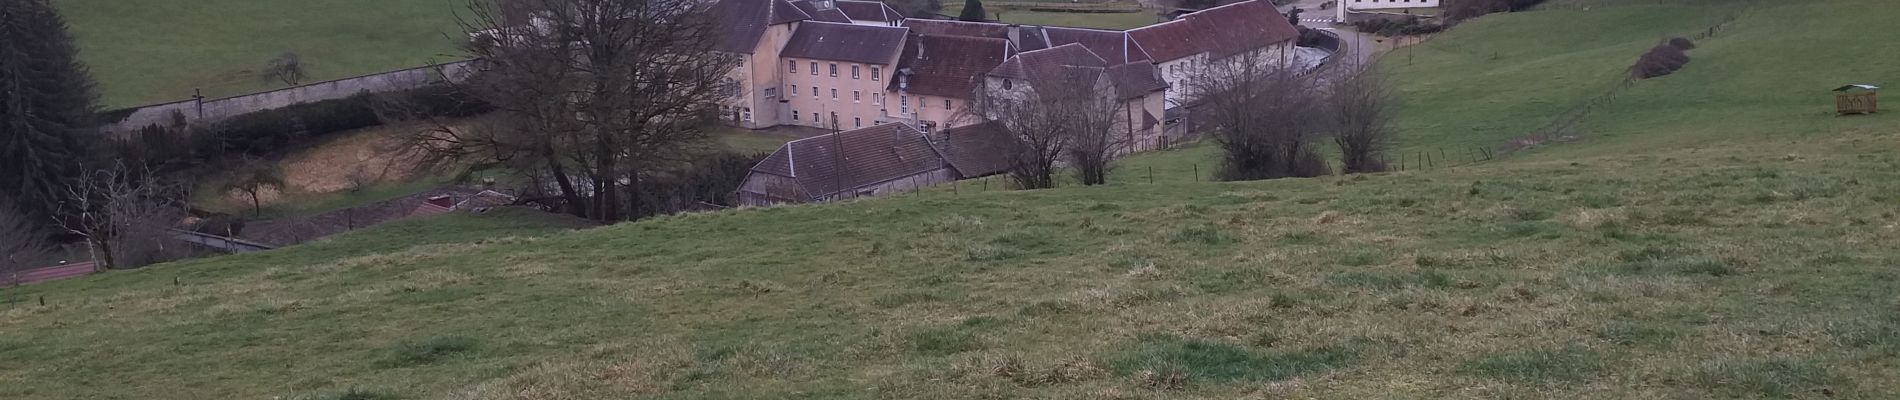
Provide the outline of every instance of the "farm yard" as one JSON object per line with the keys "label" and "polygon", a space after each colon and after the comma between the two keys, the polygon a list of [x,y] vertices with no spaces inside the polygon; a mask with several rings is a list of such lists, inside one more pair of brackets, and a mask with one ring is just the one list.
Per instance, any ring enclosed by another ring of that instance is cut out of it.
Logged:
{"label": "farm yard", "polygon": [[[1394,154],[1496,149],[1494,160],[1393,172],[1247,182],[1207,181],[1222,152],[1212,140],[1130,157],[1117,163],[1107,185],[1014,192],[973,180],[885,198],[666,216],[602,227],[559,215],[505,210],[405,220],[280,250],[179,262],[28,286],[7,293],[47,303],[0,306],[0,398],[556,399],[561,398],[929,398],[1174,399],[1283,398],[1900,398],[1900,213],[1900,132],[1891,113],[1836,118],[1831,90],[1843,84],[1900,82],[1900,54],[1840,44],[1900,41],[1889,20],[1900,5],[1886,0],[1820,0],[1801,2],[1554,0],[1539,9],[1486,16],[1382,57],[1378,66],[1400,93]],[[1635,81],[1550,141],[1511,145],[1608,91],[1645,50],[1666,38],[1701,33],[1686,67],[1667,76]],[[341,139],[330,147],[285,156],[287,164],[345,163],[373,142]],[[733,130],[715,137],[731,150],[770,151],[792,136]]]}

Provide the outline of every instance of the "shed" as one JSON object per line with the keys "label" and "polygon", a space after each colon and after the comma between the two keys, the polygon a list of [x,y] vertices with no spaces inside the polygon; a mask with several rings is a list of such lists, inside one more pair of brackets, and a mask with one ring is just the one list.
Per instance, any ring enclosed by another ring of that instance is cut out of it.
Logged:
{"label": "shed", "polygon": [[1848,84],[1832,90],[1836,93],[1837,115],[1861,114],[1872,114],[1877,112],[1877,86],[1865,84]]}

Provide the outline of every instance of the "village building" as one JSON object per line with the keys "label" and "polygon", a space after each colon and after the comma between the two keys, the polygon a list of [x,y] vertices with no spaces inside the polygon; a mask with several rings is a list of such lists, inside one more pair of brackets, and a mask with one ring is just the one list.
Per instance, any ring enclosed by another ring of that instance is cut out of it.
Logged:
{"label": "village building", "polygon": [[[1164,113],[1164,96],[1168,86],[1154,64],[1144,58],[1137,62],[1119,63],[1111,62],[1081,43],[1068,43],[1044,49],[1026,51],[1006,61],[986,75],[985,88],[996,98],[1025,99],[1028,93],[1052,85],[1088,84],[1094,86],[1089,92],[1112,96],[1117,103],[1113,110],[1118,113],[1113,129],[1124,135],[1120,152],[1146,151],[1161,146],[1163,131],[1160,118]],[[1133,46],[1121,45],[1112,47],[1125,49]]]}
{"label": "village building", "polygon": [[[1188,100],[1186,81],[1208,62],[1266,62],[1290,65],[1299,32],[1266,0],[1249,0],[1188,14],[1172,21],[1126,31],[905,18],[880,2],[847,0],[721,0],[712,10],[727,26],[717,50],[738,56],[741,66],[731,73],[736,89],[722,109],[723,119],[736,126],[756,129],[784,125],[846,130],[904,121],[926,133],[981,122],[961,113],[989,71],[1021,53],[1074,44],[1086,49],[1120,80],[1139,77],[1150,68],[1159,74],[1160,92],[1148,99],[1150,88],[1130,89],[1141,85],[1124,85],[1115,96],[1141,92],[1140,107],[1129,107],[1137,131],[1147,117],[1159,117]],[[1161,103],[1161,109],[1144,114],[1150,101]]]}

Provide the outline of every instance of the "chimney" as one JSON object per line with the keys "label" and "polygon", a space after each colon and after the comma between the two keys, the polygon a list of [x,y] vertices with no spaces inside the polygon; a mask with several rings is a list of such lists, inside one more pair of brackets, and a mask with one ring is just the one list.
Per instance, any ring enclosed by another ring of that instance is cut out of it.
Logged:
{"label": "chimney", "polygon": [[1012,44],[1021,47],[1020,45],[1022,40],[1021,35],[1022,26],[1017,24],[1009,24],[1007,27],[1007,40]]}

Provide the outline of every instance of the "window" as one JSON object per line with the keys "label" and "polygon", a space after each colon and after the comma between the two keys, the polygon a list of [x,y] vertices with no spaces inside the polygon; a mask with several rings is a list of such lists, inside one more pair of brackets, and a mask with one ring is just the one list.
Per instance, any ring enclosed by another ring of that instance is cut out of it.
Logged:
{"label": "window", "polygon": [[814,123],[821,123],[818,113],[813,112],[815,113],[811,113],[811,118]]}
{"label": "window", "polygon": [[810,75],[814,76],[818,75],[818,63],[814,61],[809,62]]}
{"label": "window", "polygon": [[834,88],[830,90],[831,99],[835,101],[838,100],[838,90]]}
{"label": "window", "polygon": [[811,91],[811,95],[815,98],[819,97],[820,96],[820,92],[816,86],[812,86],[810,87]]}
{"label": "window", "polygon": [[900,115],[908,115],[909,110],[909,106],[908,96],[900,96]]}
{"label": "window", "polygon": [[800,119],[800,115],[794,108],[791,113],[794,121],[799,121]]}
{"label": "window", "polygon": [[944,107],[946,110],[950,110],[954,109],[952,100],[948,99],[943,99]]}
{"label": "window", "polygon": [[870,68],[871,80],[876,81],[881,80],[881,71],[880,73],[881,68],[877,66],[873,66]]}
{"label": "window", "polygon": [[838,65],[835,63],[829,63],[829,77],[838,77]]}
{"label": "window", "polygon": [[854,128],[861,128],[862,126],[861,122],[861,118],[857,117],[854,117]]}
{"label": "window", "polygon": [[851,65],[851,79],[860,79],[860,65]]}
{"label": "window", "polygon": [[736,57],[737,63],[736,67],[744,67],[746,59],[743,57],[738,57],[737,59]]}
{"label": "window", "polygon": [[882,100],[883,96],[879,93],[872,93],[872,103],[875,105],[882,105]]}
{"label": "window", "polygon": [[790,87],[790,96],[787,97],[796,97],[799,93],[797,89],[798,87],[794,85]]}
{"label": "window", "polygon": [[794,60],[788,60],[788,73],[797,73],[797,62]]}
{"label": "window", "polygon": [[750,107],[744,107],[743,110],[743,119],[748,122],[752,122],[754,120],[752,110]]}
{"label": "window", "polygon": [[918,105],[920,109],[926,109],[928,104],[927,97],[919,97]]}
{"label": "window", "polygon": [[851,93],[853,94],[853,99],[854,103],[862,102],[861,101],[861,91],[855,90]]}
{"label": "window", "polygon": [[1005,79],[1002,81],[1002,85],[1003,89],[1007,90],[1011,90],[1013,88],[1013,84],[1011,80],[1009,79]]}

